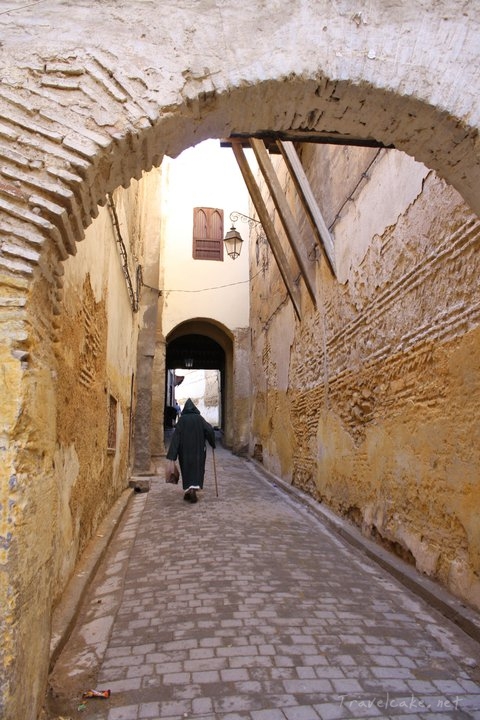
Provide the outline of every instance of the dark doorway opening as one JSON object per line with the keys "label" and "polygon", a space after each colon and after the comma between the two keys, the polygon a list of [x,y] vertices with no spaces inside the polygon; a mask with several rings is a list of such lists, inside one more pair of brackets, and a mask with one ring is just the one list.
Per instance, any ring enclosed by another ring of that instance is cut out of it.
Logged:
{"label": "dark doorway opening", "polygon": [[[184,394],[182,386],[184,378],[182,370],[187,374],[193,371],[206,371],[217,370],[219,375],[219,389],[217,396],[218,411],[216,416],[218,420],[217,427],[221,430],[225,413],[225,353],[222,347],[213,339],[201,334],[195,333],[181,336],[168,343],[166,354],[166,404],[165,415],[166,427],[173,427],[177,415],[174,409],[179,398]],[[208,403],[210,398],[202,393],[202,397],[191,397],[196,404],[200,405],[199,410],[205,415],[204,405]]]}
{"label": "dark doorway opening", "polygon": [[223,373],[225,369],[225,353],[222,347],[214,340],[204,335],[196,334],[189,334],[180,337],[168,343],[166,357],[166,366],[168,370],[178,368],[215,369],[219,370]]}

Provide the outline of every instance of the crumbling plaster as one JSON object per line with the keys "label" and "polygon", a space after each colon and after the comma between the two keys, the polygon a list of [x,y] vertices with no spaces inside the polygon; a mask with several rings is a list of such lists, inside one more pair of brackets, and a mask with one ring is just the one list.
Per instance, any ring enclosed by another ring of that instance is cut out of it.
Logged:
{"label": "crumbling plaster", "polygon": [[[51,524],[54,534],[54,551],[52,555],[52,592],[54,603],[59,598],[78,560],[106,512],[125,487],[130,454],[131,376],[135,371],[139,318],[133,310],[126,283],[112,218],[105,207],[89,228],[76,256],[64,263],[62,312],[58,316],[58,333],[61,340],[55,347],[56,362],[54,376],[55,397],[49,405],[52,416],[46,417],[46,424],[55,428],[55,452],[53,460],[53,474]],[[143,241],[135,233],[139,222],[137,200],[143,185],[135,182],[129,191],[116,191],[113,199],[123,241],[128,253],[130,266],[143,257]],[[108,441],[111,396],[117,405],[113,417],[117,426],[113,445]],[[48,473],[43,479],[44,489],[49,488]],[[45,520],[39,515],[36,520],[40,526]]]}
{"label": "crumbling plaster", "polygon": [[[478,408],[480,387],[478,289],[478,249],[480,225],[453,189],[410,159],[371,164],[363,151],[357,151],[356,175],[364,183],[356,202],[344,205],[342,217],[330,223],[336,248],[345,255],[346,276],[341,284],[331,274],[324,259],[317,260],[318,309],[313,308],[303,285],[301,322],[295,320],[277,269],[272,262],[267,273],[259,273],[255,253],[251,252],[252,298],[252,369],[254,402],[251,450],[261,447],[264,466],[299,486],[430,575],[475,606],[480,607],[478,509],[480,500],[478,438]],[[325,202],[325,176],[337,188],[327,197],[351,193],[342,175],[330,175],[331,149],[306,148],[302,158],[315,191]],[[377,209],[387,202],[392,170],[397,180],[396,220],[387,225],[388,214]],[[372,232],[372,217],[384,221],[365,248],[364,233]],[[289,364],[289,385],[285,388],[279,368]],[[355,151],[337,148],[333,154],[350,154]],[[336,212],[329,204],[326,211],[335,219]],[[287,327],[295,329],[288,342]],[[309,243],[309,228],[302,228]]]}
{"label": "crumbling plaster", "polygon": [[[63,2],[48,0],[38,5],[12,0],[0,14],[2,32],[0,100],[0,265],[3,392],[0,413],[2,432],[0,606],[9,610],[2,618],[1,698],[5,720],[36,717],[49,650],[43,628],[48,627],[52,593],[51,578],[42,576],[34,609],[23,615],[29,601],[18,562],[29,536],[36,531],[34,511],[42,483],[28,483],[25,478],[47,476],[55,454],[55,439],[44,412],[54,394],[52,373],[57,365],[53,348],[61,328],[62,262],[72,255],[107,194],[160,163],[164,154],[173,155],[205,138],[225,136],[234,131],[301,129],[349,133],[393,143],[448,179],[475,211],[480,212],[478,30],[477,2],[464,2],[461,13],[455,0],[370,3],[366,9],[351,1],[252,2],[247,9],[235,2],[162,3],[161,13],[155,4],[134,1],[120,7],[117,2]],[[36,543],[43,574],[51,547],[50,536]]]}

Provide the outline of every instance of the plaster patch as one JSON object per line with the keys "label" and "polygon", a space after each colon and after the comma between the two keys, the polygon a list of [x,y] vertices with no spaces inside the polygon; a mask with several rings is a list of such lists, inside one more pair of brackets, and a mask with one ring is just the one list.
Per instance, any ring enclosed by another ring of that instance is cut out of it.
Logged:
{"label": "plaster patch", "polygon": [[75,531],[75,525],[70,506],[71,493],[79,474],[80,464],[74,444],[65,447],[58,445],[54,455],[54,478],[57,490],[58,501],[56,536],[56,546],[62,548],[62,552],[58,558],[59,567],[58,574],[60,584],[66,581],[71,571],[72,563],[76,557],[78,541]]}
{"label": "plaster patch", "polygon": [[423,164],[415,162],[409,155],[393,151],[389,151],[379,155],[375,161],[379,165],[378,172],[367,170],[364,183],[360,184],[350,203],[346,206],[343,214],[334,227],[334,241],[336,252],[337,273],[339,282],[347,282],[353,268],[361,264],[374,237],[383,235],[387,227],[394,226],[407,207],[421,194],[423,182],[429,171]]}

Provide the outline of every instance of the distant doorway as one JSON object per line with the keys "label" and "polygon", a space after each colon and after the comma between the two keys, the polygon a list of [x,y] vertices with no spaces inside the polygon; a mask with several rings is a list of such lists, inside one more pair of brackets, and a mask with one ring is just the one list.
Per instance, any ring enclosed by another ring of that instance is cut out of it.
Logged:
{"label": "distant doorway", "polygon": [[179,403],[181,410],[187,398],[191,398],[207,421],[221,431],[226,445],[231,444],[233,408],[231,406],[232,361],[233,355],[232,339],[215,324],[196,320],[179,325],[167,338],[166,357],[166,417],[174,412],[167,409]]}

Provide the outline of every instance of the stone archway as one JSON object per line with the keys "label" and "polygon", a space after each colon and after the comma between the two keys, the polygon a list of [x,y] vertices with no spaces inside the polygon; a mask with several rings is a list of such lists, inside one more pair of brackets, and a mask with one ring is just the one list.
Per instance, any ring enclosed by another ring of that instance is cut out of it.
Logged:
{"label": "stone archway", "polygon": [[[235,340],[233,334],[226,328],[206,319],[193,319],[190,321],[184,322],[172,330],[166,338],[166,344],[167,368],[169,364],[169,349],[182,342],[191,343],[197,337],[208,339],[219,348],[222,354],[215,353],[212,358],[215,369],[220,369],[222,376],[222,406],[224,441],[227,447],[238,450],[241,445],[245,443],[245,438],[236,438],[236,429],[238,425],[235,392],[233,380],[235,369]],[[200,358],[203,353],[199,353]]]}
{"label": "stone archway", "polygon": [[[118,18],[105,9],[102,20],[111,24],[109,51],[71,49],[67,18],[54,17],[58,35],[53,49],[29,39],[27,57],[21,42],[3,48],[13,67],[0,95],[1,114],[5,125],[0,209],[4,232],[13,239],[1,247],[2,270],[13,285],[8,307],[14,307],[16,319],[28,323],[24,310],[32,276],[42,259],[49,275],[45,298],[54,311],[61,281],[61,261],[75,252],[75,246],[110,191],[160,164],[165,153],[174,156],[186,147],[209,137],[222,137],[235,130],[245,132],[295,130],[336,132],[381,141],[414,156],[452,184],[476,212],[480,212],[478,188],[480,173],[476,79],[469,60],[476,49],[473,40],[462,34],[454,17],[436,14],[430,1],[422,4],[430,26],[426,27],[417,3],[418,25],[406,9],[392,8],[367,21],[360,13],[350,16],[347,9],[338,16],[326,4],[321,13],[316,3],[302,21],[289,11],[283,32],[295,33],[296,52],[279,68],[274,61],[263,58],[261,72],[249,48],[235,45],[246,66],[241,78],[225,69],[225,58],[200,74],[178,62],[166,82],[160,57],[154,65],[139,49],[125,61]],[[422,45],[436,51],[403,61],[397,60],[407,38],[415,29],[422,32]],[[435,40],[435,32],[449,21],[458,41],[449,50],[456,60],[453,70],[444,47]],[[355,46],[348,54],[345,48],[330,55],[328,41],[338,42],[337,31],[328,26],[335,19]],[[151,18],[138,7],[137,22],[147,31]],[[450,81],[453,72],[462,77],[463,86],[453,93]],[[28,328],[17,324],[18,331],[10,337],[20,345]],[[226,14],[223,27],[237,30],[235,15]],[[322,53],[317,46],[317,36],[326,37]],[[215,44],[204,54],[212,60]],[[368,24],[368,38],[360,35]],[[270,24],[270,42],[275,41]],[[168,43],[162,52],[168,58]],[[379,56],[375,46],[384,48]]]}
{"label": "stone archway", "polygon": [[[29,468],[39,468],[47,492],[52,458],[52,430],[42,425],[41,401],[54,398],[56,315],[62,282],[62,261],[76,252],[76,245],[110,191],[160,164],[165,153],[172,156],[203,139],[241,132],[296,130],[336,132],[380,140],[410,154],[438,172],[459,191],[475,212],[480,213],[479,91],[477,34],[478,20],[473,2],[459,18],[457,3],[447,0],[440,6],[433,0],[376,6],[369,14],[356,11],[347,0],[335,4],[313,0],[293,5],[282,0],[273,7],[258,0],[245,11],[236,4],[197,3],[194,8],[172,7],[160,18],[142,3],[131,2],[126,10],[104,4],[62,5],[46,0],[39,11],[18,4],[0,15],[0,22],[7,30],[1,53],[4,69],[0,91],[0,203],[1,357],[5,391],[0,410],[3,431],[1,476],[2,508],[2,564],[6,571],[0,587],[0,606],[11,608],[2,631],[2,695],[6,718],[33,718],[42,696],[47,663],[46,648],[28,641],[35,629],[49,623],[48,569],[40,585],[35,608],[26,612],[24,602],[37,581],[27,573],[26,530],[21,515],[32,501]],[[101,48],[92,41],[92,9],[95,13],[95,36],[101,38]],[[12,596],[11,579],[17,577],[17,592]]]}
{"label": "stone archway", "polygon": [[[75,245],[109,192],[160,163],[164,153],[174,156],[186,147],[209,137],[222,137],[237,129],[243,132],[297,130],[336,132],[381,141],[416,157],[453,185],[477,213],[480,203],[477,190],[479,179],[477,80],[471,61],[476,52],[475,35],[462,33],[462,27],[476,21],[473,15],[457,21],[454,3],[437,13],[435,4],[425,0],[410,7],[378,9],[374,18],[351,12],[347,2],[343,11],[314,3],[299,16],[291,12],[266,13],[261,3],[250,11],[257,27],[268,18],[268,36],[263,38],[265,50],[260,65],[247,40],[248,18],[242,17],[242,43],[237,39],[233,58],[222,37],[209,37],[211,45],[204,42],[209,20],[200,21],[200,8],[193,12],[182,11],[182,31],[189,36],[188,21],[195,21],[189,68],[183,56],[173,62],[167,79],[163,70],[163,58],[178,57],[173,31],[156,62],[151,62],[152,17],[133,3],[128,7],[144,40],[124,60],[125,20],[107,8],[98,14],[98,22],[109,23],[107,50],[90,49],[85,13],[75,27],[77,44],[72,46],[70,8],[66,15],[55,13],[56,41],[46,49],[40,31],[30,30],[28,44],[22,34],[22,12],[16,10],[13,33],[3,50],[9,72],[4,81],[0,99],[4,130],[2,201],[3,230],[15,239],[2,247],[3,267],[8,276],[31,276],[41,257],[46,257],[52,276],[48,299],[54,308],[61,261],[75,252]],[[222,21],[226,36],[239,33],[237,12],[222,8]],[[25,291],[17,286],[10,303],[23,308]],[[272,50],[286,38],[281,64],[276,62]],[[230,60],[242,61],[243,73],[228,71]],[[436,36],[451,32],[449,52]],[[201,48],[206,66],[200,72],[195,51]],[[423,40],[411,48],[410,37],[417,32]],[[167,22],[173,28],[177,18],[174,12]],[[453,90],[452,76],[463,78]],[[85,49],[77,46],[84,35]]]}

